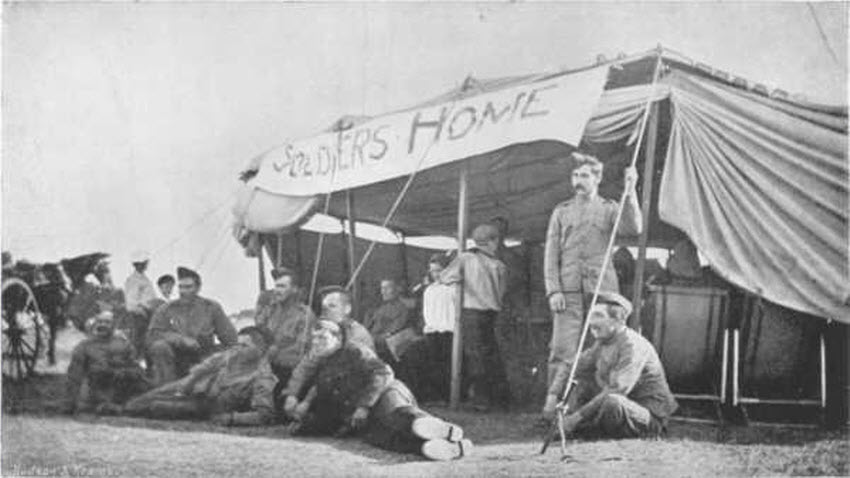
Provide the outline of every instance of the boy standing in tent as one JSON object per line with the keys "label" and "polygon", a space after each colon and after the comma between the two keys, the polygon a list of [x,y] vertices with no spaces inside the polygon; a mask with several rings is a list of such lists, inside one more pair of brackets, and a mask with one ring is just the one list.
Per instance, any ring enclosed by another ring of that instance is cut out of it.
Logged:
{"label": "boy standing in tent", "polygon": [[[553,330],[548,367],[548,393],[543,409],[543,417],[548,419],[554,416],[560,392],[563,388],[576,353],[586,307],[585,294],[592,295],[599,277],[603,277],[601,291],[618,292],[618,283],[613,264],[610,259],[605,271],[601,270],[607,245],[613,230],[618,208],[618,203],[598,196],[598,188],[602,178],[603,164],[595,157],[574,152],[572,156],[575,164],[570,181],[576,193],[574,197],[556,206],[552,213],[547,232],[544,255],[544,279],[547,297],[553,316]],[[635,188],[638,176],[634,167],[627,167],[623,175],[627,194],[618,233],[624,235],[638,235],[642,230],[642,217]]]}

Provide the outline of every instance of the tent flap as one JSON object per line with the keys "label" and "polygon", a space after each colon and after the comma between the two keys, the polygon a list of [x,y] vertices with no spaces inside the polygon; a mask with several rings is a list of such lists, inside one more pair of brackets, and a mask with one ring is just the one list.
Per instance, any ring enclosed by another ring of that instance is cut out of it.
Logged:
{"label": "tent flap", "polygon": [[693,241],[715,270],[732,283],[786,307],[850,323],[848,264],[848,178],[846,120],[786,103],[767,100],[754,94],[674,70],[664,81],[669,87],[673,114],[671,134],[660,191],[659,211],[662,219],[683,230]]}

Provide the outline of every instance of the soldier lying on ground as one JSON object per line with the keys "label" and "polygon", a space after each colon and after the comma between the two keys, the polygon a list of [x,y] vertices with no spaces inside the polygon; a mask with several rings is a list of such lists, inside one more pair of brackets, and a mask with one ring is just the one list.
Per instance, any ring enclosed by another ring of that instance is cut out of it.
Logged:
{"label": "soldier lying on ground", "polygon": [[[347,341],[357,344],[374,351],[375,345],[373,338],[364,326],[351,318],[352,304],[351,295],[343,288],[339,286],[328,286],[319,291],[321,299],[321,319],[336,323],[344,330]],[[279,403],[291,402],[296,399],[291,397],[301,390],[308,377],[313,376],[319,364],[319,357],[311,353],[308,346],[308,351],[302,357],[291,373],[289,380],[279,393]]]}
{"label": "soldier lying on ground", "polygon": [[[575,410],[564,418],[564,430],[569,433],[575,432],[583,436],[614,438],[626,438],[659,436],[664,432],[669,416],[677,409],[677,404],[669,388],[662,365],[652,344],[625,325],[632,308],[631,303],[621,295],[611,292],[599,293],[598,301],[590,313],[590,330],[596,340],[593,346],[581,354],[577,364],[576,377],[579,383],[568,410]],[[558,378],[563,384],[567,379]]]}
{"label": "soldier lying on ground", "polygon": [[[336,323],[320,319],[312,337],[311,354],[321,359],[315,372],[288,402],[285,411],[295,422],[292,428],[294,434],[343,436],[355,432],[368,443],[388,450],[420,454],[432,460],[449,460],[463,457],[471,452],[472,443],[463,437],[462,428],[433,416],[419,408],[415,399],[403,382],[395,379],[391,368],[377,357],[373,351],[345,340],[345,330]],[[294,396],[306,396],[300,403],[294,401]]]}
{"label": "soldier lying on ground", "polygon": [[133,396],[144,392],[151,387],[144,376],[144,372],[135,359],[135,351],[127,339],[116,335],[112,312],[105,311],[95,316],[92,321],[91,334],[73,349],[71,360],[67,373],[67,393],[66,412],[71,413],[78,411],[94,411],[98,413],[109,413]]}
{"label": "soldier lying on ground", "polygon": [[215,423],[229,426],[270,424],[275,420],[273,393],[277,380],[271,370],[266,354],[272,340],[267,330],[250,325],[238,331],[237,345],[213,355],[191,369],[188,376],[157,388],[128,402],[123,409],[124,413],[162,419],[210,419]]}

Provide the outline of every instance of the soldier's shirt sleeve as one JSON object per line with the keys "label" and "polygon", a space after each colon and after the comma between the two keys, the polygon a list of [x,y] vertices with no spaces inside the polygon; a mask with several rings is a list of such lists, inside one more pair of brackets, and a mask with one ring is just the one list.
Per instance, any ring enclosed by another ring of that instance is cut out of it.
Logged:
{"label": "soldier's shirt sleeve", "polygon": [[394,375],[392,369],[385,363],[379,359],[375,353],[366,348],[358,347],[357,350],[360,366],[366,369],[370,379],[367,385],[358,398],[356,403],[358,407],[370,408],[375,405],[383,393],[394,379]]}
{"label": "soldier's shirt sleeve", "polygon": [[301,358],[301,359],[294,369],[288,382],[285,388],[281,391],[281,395],[288,396],[292,396],[298,398],[312,383],[315,378],[318,368],[320,362],[320,358],[312,354],[308,353]]}
{"label": "soldier's shirt sleeve", "polygon": [[221,343],[226,346],[234,345],[237,341],[237,333],[234,326],[224,312],[220,305],[216,303],[212,303],[212,313],[216,335]]}
{"label": "soldier's shirt sleeve", "polygon": [[594,376],[596,368],[597,355],[598,347],[595,345],[581,353],[577,362],[576,369],[576,379],[581,380],[592,380]]}
{"label": "soldier's shirt sleeve", "polygon": [[544,251],[544,280],[546,293],[547,297],[555,293],[562,291],[562,286],[560,282],[560,266],[561,244],[562,243],[559,207],[556,207],[552,212],[547,230]]}
{"label": "soldier's shirt sleeve", "polygon": [[147,334],[147,341],[150,342],[161,339],[163,334],[172,330],[170,319],[170,309],[167,303],[155,311],[151,319]]}
{"label": "soldier's shirt sleeve", "polygon": [[632,390],[636,384],[647,361],[647,353],[631,341],[624,341],[619,348],[618,358],[616,363],[609,372],[607,387],[609,391],[627,396]]}
{"label": "soldier's shirt sleeve", "polygon": [[270,366],[266,363],[259,367],[252,385],[251,409],[258,414],[261,423],[272,423],[275,417],[274,394],[274,390],[277,384],[277,379],[271,371]]}
{"label": "soldier's shirt sleeve", "polygon": [[86,343],[84,342],[79,344],[73,349],[70,362],[66,376],[67,384],[66,388],[67,392],[67,399],[70,404],[75,404],[78,398],[80,389],[86,373],[88,366],[87,360]]}
{"label": "soldier's shirt sleeve", "polygon": [[[625,202],[620,225],[618,230],[618,234],[627,236],[639,235],[642,230],[643,221],[642,212],[635,196],[629,195]],[[615,218],[617,205],[615,202],[613,212]]]}
{"label": "soldier's shirt sleeve", "polygon": [[461,265],[466,253],[460,253],[441,273],[439,279],[442,284],[455,284],[460,282],[462,278],[461,271]]}
{"label": "soldier's shirt sleeve", "polygon": [[269,317],[270,309],[269,305],[270,303],[269,295],[264,291],[258,297],[257,302],[255,308],[255,321],[256,325],[261,326],[266,326]]}

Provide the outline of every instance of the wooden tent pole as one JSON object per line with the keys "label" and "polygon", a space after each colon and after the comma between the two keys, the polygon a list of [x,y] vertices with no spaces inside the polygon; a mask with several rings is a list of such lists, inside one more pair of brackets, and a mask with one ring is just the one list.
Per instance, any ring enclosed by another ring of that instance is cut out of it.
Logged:
{"label": "wooden tent pole", "polygon": [[303,280],[304,275],[302,255],[302,247],[301,232],[300,228],[294,231],[295,247],[296,254],[295,258],[296,262],[295,266],[297,271],[297,274],[300,280]]}
{"label": "wooden tent pole", "polygon": [[[457,409],[460,403],[461,387],[462,349],[461,314],[463,307],[463,272],[461,267],[461,279],[458,285],[457,298],[456,319],[454,329],[452,347],[452,362],[450,396],[450,408]],[[468,164],[463,160],[460,165],[458,199],[458,225],[457,238],[458,256],[465,249],[468,214]]]}
{"label": "wooden tent pole", "polygon": [[646,265],[646,253],[648,241],[651,211],[651,202],[654,186],[654,180],[658,126],[659,104],[654,102],[651,107],[647,135],[647,141],[644,159],[645,161],[643,174],[642,197],[641,209],[642,213],[642,228],[639,238],[637,262],[633,285],[633,313],[630,318],[630,327],[640,332],[641,328],[641,315],[643,288]]}
{"label": "wooden tent pole", "polygon": [[359,293],[359,287],[353,275],[353,271],[357,268],[356,257],[356,230],[355,201],[353,191],[348,189],[345,196],[346,202],[346,214],[349,228],[347,236],[348,246],[348,279],[351,284],[352,304],[352,311],[353,317],[358,317]]}
{"label": "wooden tent pole", "polygon": [[403,282],[402,286],[405,291],[409,290],[409,271],[407,253],[406,245],[406,241],[405,237],[403,233],[398,233],[401,237],[401,241],[399,245],[400,256],[402,271],[402,276],[401,278]]}
{"label": "wooden tent pole", "polygon": [[277,234],[277,238],[275,264],[277,268],[283,267],[283,240],[284,234],[282,233]]}
{"label": "wooden tent pole", "polygon": [[259,250],[257,258],[258,260],[258,266],[259,286],[260,292],[266,291],[265,263],[263,259],[264,251],[264,247],[262,235],[259,235]]}

